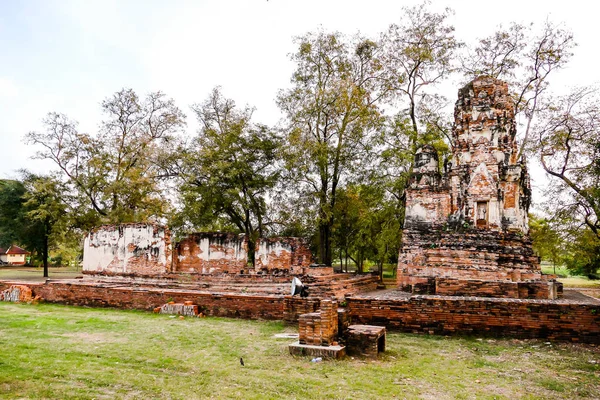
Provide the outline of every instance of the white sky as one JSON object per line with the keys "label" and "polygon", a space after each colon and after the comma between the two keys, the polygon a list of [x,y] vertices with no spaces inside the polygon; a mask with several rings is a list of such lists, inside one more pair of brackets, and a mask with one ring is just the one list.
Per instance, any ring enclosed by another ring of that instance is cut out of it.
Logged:
{"label": "white sky", "polygon": [[[124,87],[133,88],[140,96],[159,89],[172,97],[188,116],[189,130],[196,128],[188,105],[205,100],[213,86],[221,85],[226,96],[235,100],[238,105],[250,104],[256,107],[255,121],[273,125],[281,118],[274,100],[278,90],[287,86],[294,68],[287,55],[295,50],[291,38],[322,27],[350,34],[357,32],[374,36],[399,20],[402,6],[419,3],[415,1],[242,0],[238,1],[132,0],[0,0],[0,178],[15,177],[18,169],[27,168],[44,173],[50,165],[30,159],[34,151],[23,143],[23,135],[29,131],[41,129],[41,119],[50,111],[61,112],[78,121],[81,131],[94,132],[101,118],[99,104],[105,98]],[[548,18],[554,22],[564,22],[573,32],[578,45],[568,69],[553,77],[553,90],[563,92],[570,86],[595,84],[599,80],[598,21],[600,2],[585,0],[540,1],[508,0],[488,2],[466,0],[444,1],[433,0],[432,8],[438,11],[449,5],[456,12],[452,20],[458,38],[466,42],[492,34],[499,24],[540,22]],[[439,90],[454,102],[458,86],[447,84]]]}

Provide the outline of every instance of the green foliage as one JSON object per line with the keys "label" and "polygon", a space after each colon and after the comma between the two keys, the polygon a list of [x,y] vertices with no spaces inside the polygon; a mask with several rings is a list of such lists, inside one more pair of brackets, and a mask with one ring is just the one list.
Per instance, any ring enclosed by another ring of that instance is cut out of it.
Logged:
{"label": "green foliage", "polygon": [[219,88],[215,88],[207,100],[203,103],[192,107],[202,127],[193,143],[192,150],[183,151],[182,175],[183,182],[179,189],[183,205],[183,209],[176,218],[175,222],[184,229],[189,230],[206,228],[232,230],[247,234],[252,244],[256,238],[265,234],[268,226],[266,197],[279,179],[278,159],[279,139],[274,132],[264,125],[258,125],[251,122],[253,109],[247,107],[241,110],[237,108],[232,100],[223,97]]}
{"label": "green foliage", "polygon": [[533,249],[542,260],[552,262],[555,266],[562,263],[563,245],[563,241],[558,230],[545,218],[541,218],[533,214],[529,214],[529,234],[532,240]]}
{"label": "green foliage", "polygon": [[352,185],[340,191],[338,201],[334,209],[335,221],[333,228],[333,245],[339,258],[345,266],[347,272],[349,258],[357,267],[359,272],[364,272],[368,271],[369,260],[377,263],[379,269],[385,262],[396,261],[399,249],[402,219],[398,212],[399,208],[397,201],[385,198],[385,191],[381,186],[364,184],[366,185]]}
{"label": "green foliage", "polygon": [[24,201],[23,206],[26,211],[26,219],[29,223],[30,230],[24,240],[29,243],[29,248],[34,251],[38,259],[44,266],[44,276],[48,276],[48,267],[49,249],[58,247],[61,240],[68,231],[67,220],[67,205],[63,198],[66,189],[60,181],[50,176],[38,176],[25,172],[24,182],[27,190],[23,197]]}
{"label": "green foliage", "polygon": [[13,244],[23,244],[21,241],[25,235],[25,211],[23,207],[23,197],[26,191],[25,187],[22,182],[14,180],[0,180],[0,246],[6,249]]}
{"label": "green foliage", "polygon": [[292,88],[279,92],[278,103],[286,118],[286,140],[284,151],[287,179],[292,184],[298,196],[314,200],[312,207],[316,208],[318,232],[318,254],[320,262],[331,265],[331,232],[334,221],[334,210],[337,200],[337,192],[343,183],[368,168],[367,157],[373,147],[374,133],[382,122],[377,104],[381,94],[377,92],[376,77],[381,67],[377,58],[377,46],[374,42],[358,36],[348,38],[339,33],[328,33],[321,30],[297,38],[298,50],[291,58],[296,64],[296,70],[291,78]]}
{"label": "green foliage", "polygon": [[593,279],[600,279],[599,273],[600,271],[600,240],[590,229],[582,229],[570,236],[572,239],[567,242],[564,260],[566,267],[576,275],[583,275]]}
{"label": "green foliage", "polygon": [[1,181],[0,186],[0,245],[5,246],[12,244],[18,244],[33,253],[32,261],[44,264],[45,268],[45,276],[47,276],[47,262],[50,249],[62,248],[61,253],[56,255],[69,261],[78,253],[73,252],[73,248],[79,248],[78,235],[73,236],[67,224],[68,217],[67,206],[64,198],[65,188],[58,180],[50,176],[39,176],[23,171],[23,181]]}
{"label": "green foliage", "polygon": [[105,117],[96,135],[78,132],[77,123],[62,114],[50,112],[44,121],[45,132],[30,132],[26,140],[42,149],[35,154],[37,158],[50,160],[58,167],[63,183],[76,195],[73,199],[78,225],[86,229],[101,223],[137,222],[160,218],[167,213],[170,204],[161,191],[160,179],[165,173],[165,161],[171,154],[170,150],[176,142],[175,134],[183,127],[185,115],[175,106],[173,101],[160,92],[150,94],[144,99],[140,99],[132,89],[123,89],[103,101],[101,105]]}

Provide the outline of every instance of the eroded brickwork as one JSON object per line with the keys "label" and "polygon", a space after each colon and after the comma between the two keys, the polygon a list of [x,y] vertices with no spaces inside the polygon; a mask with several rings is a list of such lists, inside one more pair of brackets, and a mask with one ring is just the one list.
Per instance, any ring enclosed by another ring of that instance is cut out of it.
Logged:
{"label": "eroded brickwork", "polygon": [[32,295],[32,290],[28,286],[24,285],[11,285],[10,287],[4,290],[0,291],[0,301],[15,302],[29,302],[33,300]]}
{"label": "eroded brickwork", "polygon": [[337,336],[338,332],[338,324],[337,301],[333,300],[320,300],[320,309],[316,312],[309,313],[300,315],[299,320],[299,343],[310,345],[323,345],[327,346],[332,344]]}
{"label": "eroded brickwork", "polygon": [[573,299],[548,300],[483,298],[429,295],[417,295],[401,298],[394,295],[387,297],[385,293],[371,295],[358,295],[347,299],[347,308],[354,323],[384,325],[388,328],[405,332],[448,335],[453,334],[472,334],[494,336],[508,336],[524,338],[543,338],[554,340],[594,343],[600,343],[600,301],[575,293],[568,293]]}
{"label": "eroded brickwork", "polygon": [[158,275],[167,273],[170,269],[171,259],[171,252],[170,233],[168,229],[159,225],[138,223],[140,224],[105,225],[94,229],[86,237],[84,243],[83,272],[90,274],[98,273],[132,275]]}
{"label": "eroded brickwork", "polygon": [[257,240],[255,256],[255,270],[258,272],[267,273],[286,272],[294,274],[302,274],[307,267],[312,263],[313,259],[312,254],[306,243],[301,238],[289,237],[275,237],[273,238],[262,238]]}
{"label": "eroded brickwork", "polygon": [[542,275],[538,258],[534,255],[528,235],[528,223],[527,214],[530,203],[530,184],[525,163],[517,159],[516,131],[514,117],[514,107],[506,83],[489,77],[479,77],[460,90],[456,105],[451,160],[444,165],[444,173],[440,173],[440,164],[436,150],[430,146],[420,148],[415,157],[415,165],[406,194],[406,216],[398,267],[398,284],[402,289],[417,293],[527,298],[555,298],[562,293],[561,284],[554,281],[554,277]]}
{"label": "eroded brickwork", "polygon": [[173,268],[175,272],[192,272],[206,274],[231,273],[238,274],[248,270],[248,261],[247,256],[248,242],[245,235],[239,235],[231,233],[209,232],[193,233],[175,245]]}

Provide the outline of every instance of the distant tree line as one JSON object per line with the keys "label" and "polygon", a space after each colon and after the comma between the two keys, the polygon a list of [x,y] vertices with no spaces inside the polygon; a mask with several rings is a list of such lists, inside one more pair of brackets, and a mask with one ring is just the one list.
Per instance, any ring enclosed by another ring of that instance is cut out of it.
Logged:
{"label": "distant tree line", "polygon": [[[193,135],[186,132],[186,114],[161,91],[141,97],[129,88],[120,90],[102,102],[103,119],[97,132],[80,132],[76,121],[53,111],[44,119],[44,131],[27,133],[25,140],[37,148],[36,158],[49,160],[57,167],[51,175],[34,177],[26,172],[21,182],[4,182],[0,194],[42,233],[49,249],[68,247],[73,238],[100,224],[146,221],[168,223],[177,234],[200,230],[221,230],[245,233],[251,242],[264,235],[290,235],[308,238],[322,264],[355,264],[361,272],[366,263],[396,263],[404,216],[404,192],[418,146],[431,143],[439,152],[441,164],[452,148],[450,100],[436,93],[436,85],[454,78],[465,83],[479,75],[489,75],[509,82],[519,123],[520,153],[540,162],[552,181],[545,202],[547,222],[563,241],[568,236],[583,238],[597,251],[600,240],[600,133],[597,89],[577,89],[563,98],[550,92],[550,77],[568,63],[575,43],[568,29],[547,21],[541,26],[512,24],[500,28],[491,36],[466,44],[456,38],[449,18],[453,11],[433,12],[426,3],[406,9],[400,19],[374,38],[320,30],[295,38],[296,51],[290,56],[295,65],[288,88],[278,91],[276,99],[284,119],[275,127],[253,121],[253,106],[240,107],[217,87],[202,101],[190,107],[201,127]],[[16,235],[9,217],[0,220],[0,243],[17,240],[25,244],[31,234]]]}

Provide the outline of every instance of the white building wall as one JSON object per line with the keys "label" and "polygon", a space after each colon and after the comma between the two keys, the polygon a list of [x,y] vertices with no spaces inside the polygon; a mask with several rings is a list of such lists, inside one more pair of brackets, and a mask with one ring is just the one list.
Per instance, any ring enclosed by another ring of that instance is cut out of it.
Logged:
{"label": "white building wall", "polygon": [[160,272],[167,272],[170,262],[170,248],[168,248],[166,230],[163,228],[148,224],[131,224],[118,226],[106,226],[100,227],[89,233],[84,242],[83,271],[94,272],[130,273],[149,264],[153,265],[155,270],[157,265]]}

